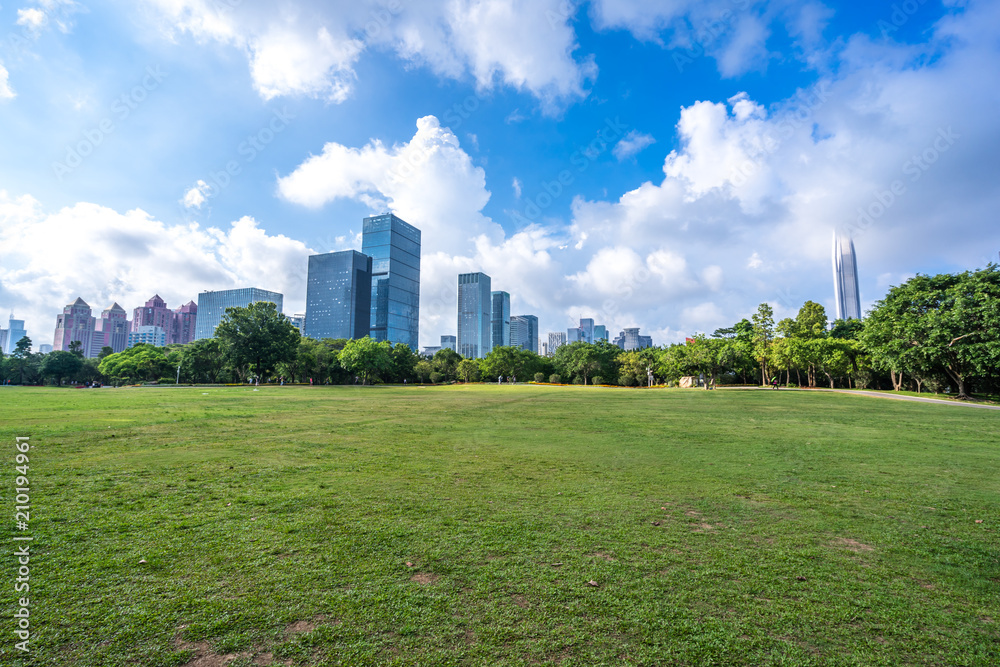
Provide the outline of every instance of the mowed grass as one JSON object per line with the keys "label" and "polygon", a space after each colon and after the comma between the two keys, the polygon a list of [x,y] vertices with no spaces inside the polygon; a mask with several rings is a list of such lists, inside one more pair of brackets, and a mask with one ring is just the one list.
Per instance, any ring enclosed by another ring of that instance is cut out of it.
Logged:
{"label": "mowed grass", "polygon": [[14,558],[3,557],[0,664],[9,665],[472,665],[990,665],[1000,663],[1000,412],[845,395],[745,390],[636,390],[564,387],[170,388],[82,390],[4,389],[0,395],[4,452],[0,496],[8,512],[5,544],[13,544],[14,436],[31,435],[32,653],[28,658],[13,650]]}

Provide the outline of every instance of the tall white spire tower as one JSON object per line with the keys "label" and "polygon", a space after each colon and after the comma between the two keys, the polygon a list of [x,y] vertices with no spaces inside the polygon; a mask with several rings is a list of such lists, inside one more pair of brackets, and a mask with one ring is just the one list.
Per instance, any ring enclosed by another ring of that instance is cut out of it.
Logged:
{"label": "tall white spire tower", "polygon": [[837,319],[861,319],[857,265],[853,241],[848,233],[835,231],[833,238],[833,271]]}

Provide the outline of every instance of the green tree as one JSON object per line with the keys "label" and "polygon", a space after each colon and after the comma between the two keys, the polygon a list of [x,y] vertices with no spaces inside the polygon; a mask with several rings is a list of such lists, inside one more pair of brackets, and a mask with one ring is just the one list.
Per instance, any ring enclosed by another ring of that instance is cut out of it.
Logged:
{"label": "green tree", "polygon": [[263,379],[270,375],[277,365],[294,361],[301,336],[299,332],[277,309],[276,305],[270,302],[258,301],[246,307],[227,308],[225,315],[215,331],[215,337],[219,339],[226,358],[237,368],[248,367],[256,377]]}
{"label": "green tree", "polygon": [[393,364],[391,344],[386,341],[376,341],[367,336],[363,338],[348,341],[338,356],[341,365],[350,373],[362,379],[362,384],[369,384],[392,371]]}
{"label": "green tree", "polygon": [[55,351],[45,355],[41,365],[41,372],[44,377],[49,377],[53,378],[57,386],[61,386],[63,378],[74,378],[83,366],[83,360],[74,353],[67,351]]}
{"label": "green tree", "polygon": [[103,346],[97,358],[98,360],[102,360],[115,352],[111,346]]}
{"label": "green tree", "polygon": [[847,320],[839,319],[834,321],[828,335],[832,338],[854,340],[859,340],[864,327],[864,321],[852,318]]}
{"label": "green tree", "polygon": [[970,381],[991,375],[1000,363],[1000,271],[995,263],[982,270],[932,276],[918,275],[900,286],[891,288],[885,298],[875,304],[866,321],[861,337],[875,364],[891,371],[894,388],[898,390],[902,384],[902,371],[927,376],[940,372],[954,385],[960,398],[968,398]]}
{"label": "green tree", "polygon": [[391,352],[392,364],[391,374],[392,381],[399,383],[411,381],[415,379],[415,368],[421,357],[405,343],[398,343],[392,346]]}
{"label": "green tree", "polygon": [[113,381],[127,383],[138,381],[152,381],[169,375],[173,368],[167,358],[164,350],[149,344],[139,344],[122,352],[110,355],[101,361],[99,365],[99,372]]}
{"label": "green tree", "polygon": [[768,364],[770,360],[770,350],[774,335],[774,327],[773,310],[769,304],[763,303],[758,306],[758,311],[752,317],[752,343],[753,357],[760,366],[762,384],[768,384]]}
{"label": "green tree", "polygon": [[811,301],[806,301],[799,311],[795,320],[796,324],[796,330],[795,335],[802,338],[817,338],[826,336],[827,322],[827,316],[823,305]]}
{"label": "green tree", "polygon": [[76,355],[80,358],[84,358],[84,354],[81,341],[72,341],[68,347],[68,351]]}
{"label": "green tree", "polygon": [[467,383],[470,382],[478,381],[480,376],[480,366],[474,359],[464,359],[457,365],[457,376]]}
{"label": "green tree", "polygon": [[32,342],[29,337],[23,336],[16,344],[14,351],[10,355],[14,370],[18,373],[19,384],[24,384],[25,377],[32,365],[33,357],[31,351]]}
{"label": "green tree", "polygon": [[434,373],[444,376],[435,370],[431,362],[425,359],[418,362],[415,367],[414,371],[418,379],[422,383],[427,382],[433,372]]}
{"label": "green tree", "polygon": [[510,346],[498,346],[493,348],[480,364],[482,375],[490,381],[501,376],[506,379],[515,378],[519,375],[524,376],[525,357],[521,353],[521,349]]}
{"label": "green tree", "polygon": [[458,377],[457,368],[462,358],[457,352],[449,348],[443,348],[435,353],[430,362],[434,371],[442,374],[446,380],[456,380]]}

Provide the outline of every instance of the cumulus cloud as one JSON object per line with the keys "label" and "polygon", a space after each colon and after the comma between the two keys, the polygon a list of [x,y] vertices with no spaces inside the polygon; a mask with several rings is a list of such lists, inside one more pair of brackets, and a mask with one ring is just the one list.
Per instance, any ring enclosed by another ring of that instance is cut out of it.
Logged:
{"label": "cumulus cloud", "polygon": [[441,76],[456,79],[471,75],[480,89],[487,90],[502,85],[534,94],[548,110],[585,95],[587,82],[597,75],[593,57],[576,57],[577,43],[571,23],[573,17],[561,0],[422,0],[404,3],[397,0],[365,0],[349,3],[288,2],[278,7],[262,0],[246,0],[237,9],[211,0],[147,0],[160,11],[167,34],[186,33],[201,41],[213,40],[245,51],[256,90],[266,99],[282,95],[303,94],[341,102],[351,94],[356,76],[355,68],[364,51],[370,48],[389,50],[408,63],[429,68]]}
{"label": "cumulus cloud", "polygon": [[[700,304],[711,303],[733,322],[750,313],[755,302],[770,301],[783,313],[791,314],[807,299],[825,302],[832,313],[829,259],[831,229],[844,227],[854,232],[859,258],[863,301],[870,303],[882,294],[876,275],[903,275],[920,264],[960,270],[990,259],[977,249],[991,225],[987,211],[1000,205],[1000,195],[988,183],[1000,176],[1000,169],[987,157],[1000,147],[1000,130],[991,117],[998,100],[996,90],[976,84],[976,72],[1000,66],[1000,48],[979,27],[998,24],[1000,12],[992,3],[971,3],[940,22],[928,44],[920,46],[875,42],[860,34],[844,43],[838,73],[767,108],[743,92],[723,101],[697,101],[683,108],[677,126],[679,147],[665,157],[662,181],[645,183],[612,201],[575,201],[573,209],[573,233],[587,245],[614,243],[616,263],[637,267],[650,247],[682,248],[687,262],[715,265],[726,275],[702,267],[690,287],[673,298],[676,305],[661,323],[677,330],[692,326]],[[710,302],[699,296],[699,287],[717,292]],[[994,231],[986,246],[998,246],[1000,239]]]}
{"label": "cumulus cloud", "polygon": [[0,100],[13,99],[16,95],[9,83],[9,72],[0,62]]}
{"label": "cumulus cloud", "polygon": [[647,147],[655,143],[655,139],[650,134],[641,133],[636,130],[632,130],[614,146],[612,151],[617,160],[622,161],[636,155]]}
{"label": "cumulus cloud", "polygon": [[283,236],[268,234],[253,218],[245,217],[234,222],[226,229],[164,223],[137,209],[123,213],[91,203],[79,203],[52,213],[44,210],[41,203],[27,195],[12,197],[0,190],[0,243],[6,250],[0,273],[4,305],[26,319],[29,335],[35,344],[50,343],[56,317],[63,306],[81,296],[98,313],[115,301],[130,311],[158,292],[173,308],[196,298],[202,290],[255,286],[285,293],[285,308],[289,313],[301,309],[304,302],[306,257],[312,252],[304,243]]}
{"label": "cumulus cloud", "polygon": [[211,191],[211,187],[203,180],[198,180],[195,185],[187,191],[181,201],[186,208],[195,208],[200,209],[202,205],[207,199],[207,197]]}
{"label": "cumulus cloud", "polygon": [[33,7],[21,8],[17,10],[17,19],[16,24],[25,28],[36,36],[48,26],[55,26],[60,32],[69,33],[73,28],[72,15],[86,9],[73,0],[35,0]]}

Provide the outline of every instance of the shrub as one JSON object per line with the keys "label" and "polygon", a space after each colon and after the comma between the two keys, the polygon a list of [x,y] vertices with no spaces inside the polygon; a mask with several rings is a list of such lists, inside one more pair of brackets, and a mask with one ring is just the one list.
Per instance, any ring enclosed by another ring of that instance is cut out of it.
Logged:
{"label": "shrub", "polygon": [[157,384],[164,385],[172,385],[176,383],[175,378],[164,377],[156,381]]}
{"label": "shrub", "polygon": [[603,377],[599,376],[594,376],[591,380],[591,384],[596,385],[600,385],[604,384],[604,380]]}
{"label": "shrub", "polygon": [[430,372],[429,377],[430,381],[434,384],[440,383],[445,376],[441,372]]}
{"label": "shrub", "polygon": [[537,383],[544,383],[545,381],[545,377],[544,373],[539,372],[534,375],[534,381]]}
{"label": "shrub", "polygon": [[558,374],[552,374],[549,378],[549,382],[555,384],[560,384],[562,381],[562,377]]}
{"label": "shrub", "polygon": [[585,383],[584,382],[583,378],[578,376],[574,378],[572,383],[577,385],[581,385]]}

